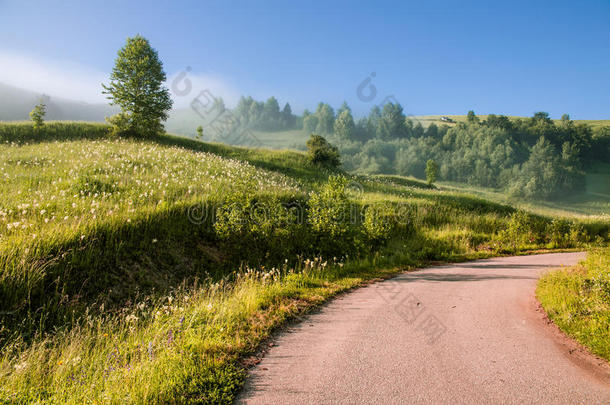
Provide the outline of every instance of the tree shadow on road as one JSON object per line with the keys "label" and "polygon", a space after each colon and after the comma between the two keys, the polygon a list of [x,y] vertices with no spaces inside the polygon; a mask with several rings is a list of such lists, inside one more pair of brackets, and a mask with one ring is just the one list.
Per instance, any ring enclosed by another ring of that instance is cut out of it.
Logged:
{"label": "tree shadow on road", "polygon": [[495,264],[480,263],[476,264],[453,264],[449,267],[454,267],[476,269],[483,269],[487,268],[494,269],[496,268],[501,269],[529,269],[546,268],[550,268],[554,266],[552,266],[541,264]]}
{"label": "tree shadow on road", "polygon": [[399,282],[413,282],[417,281],[440,282],[450,281],[453,282],[462,282],[481,281],[505,279],[528,279],[535,280],[539,278],[535,275],[531,276],[509,275],[503,274],[486,274],[482,275],[458,273],[436,273],[427,272],[423,273],[416,273],[406,274],[396,278],[392,279],[392,281]]}

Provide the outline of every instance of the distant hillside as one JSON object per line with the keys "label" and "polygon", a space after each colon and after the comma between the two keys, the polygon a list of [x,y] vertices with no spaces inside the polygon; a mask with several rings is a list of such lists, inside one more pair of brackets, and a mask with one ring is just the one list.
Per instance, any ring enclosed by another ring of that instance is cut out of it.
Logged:
{"label": "distant hillside", "polygon": [[101,122],[105,120],[105,117],[113,114],[115,109],[105,104],[93,104],[49,96],[0,83],[0,120],[5,121],[10,121],[29,120],[29,113],[42,97],[47,107],[47,120],[94,121]]}
{"label": "distant hillside", "polygon": [[[423,116],[415,116],[409,117],[413,120],[420,123],[426,128],[433,123],[437,125],[447,124],[451,126],[458,122],[467,122],[467,115],[425,115]],[[577,124],[581,123],[585,123],[590,125],[593,127],[610,126],[610,119],[606,120],[572,120]],[[511,116],[507,116],[511,119],[524,119],[529,117]],[[488,115],[477,115],[481,121],[487,119]],[[442,117],[446,117],[454,121],[453,123],[441,120]],[[561,121],[559,120],[553,120],[556,121]]]}

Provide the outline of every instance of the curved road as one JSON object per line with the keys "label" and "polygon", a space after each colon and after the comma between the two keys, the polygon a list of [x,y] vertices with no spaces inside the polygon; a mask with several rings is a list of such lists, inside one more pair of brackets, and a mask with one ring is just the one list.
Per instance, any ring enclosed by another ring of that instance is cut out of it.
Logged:
{"label": "curved road", "polygon": [[607,363],[586,354],[549,324],[534,297],[536,278],[547,268],[574,264],[585,255],[581,253],[560,253],[529,256],[500,258],[434,267],[401,275],[387,281],[376,283],[341,296],[281,334],[259,364],[253,369],[237,402],[247,404],[324,404],[487,403],[492,404],[517,403],[610,404],[610,376]]}

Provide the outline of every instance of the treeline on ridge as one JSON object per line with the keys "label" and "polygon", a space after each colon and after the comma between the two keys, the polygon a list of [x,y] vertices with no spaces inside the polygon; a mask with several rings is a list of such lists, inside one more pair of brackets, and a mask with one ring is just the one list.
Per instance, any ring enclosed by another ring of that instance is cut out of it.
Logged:
{"label": "treeline on ridge", "polygon": [[466,122],[459,122],[452,126],[431,124],[426,128],[414,118],[405,115],[400,104],[392,103],[373,107],[368,116],[355,120],[349,107],[345,102],[336,112],[328,103],[319,103],[314,113],[306,110],[301,117],[293,115],[288,102],[280,112],[278,101],[273,97],[263,103],[243,96],[234,111],[241,123],[247,123],[250,128],[268,131],[298,129],[324,136],[339,149],[344,169],[365,174],[398,174],[425,178],[426,161],[433,159],[439,166],[439,179],[504,190],[512,195],[528,198],[548,198],[585,190],[585,172],[598,161],[607,162],[610,155],[610,127],[593,128],[588,124],[575,123],[566,113],[559,122],[551,119],[548,113],[538,112],[529,118],[513,118],[492,114],[482,120],[470,110]]}

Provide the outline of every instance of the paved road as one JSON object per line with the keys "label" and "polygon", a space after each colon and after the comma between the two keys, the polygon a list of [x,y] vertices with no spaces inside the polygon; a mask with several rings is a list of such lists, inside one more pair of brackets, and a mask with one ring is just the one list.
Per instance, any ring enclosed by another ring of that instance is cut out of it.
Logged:
{"label": "paved road", "polygon": [[550,266],[572,265],[585,256],[578,252],[502,258],[435,267],[402,275],[343,295],[280,335],[259,365],[253,369],[238,403],[255,404],[328,404],[483,403],[495,404],[518,403],[610,404],[610,377],[607,364],[583,353],[546,321],[534,298],[536,278]]}

